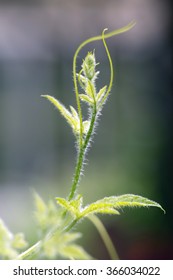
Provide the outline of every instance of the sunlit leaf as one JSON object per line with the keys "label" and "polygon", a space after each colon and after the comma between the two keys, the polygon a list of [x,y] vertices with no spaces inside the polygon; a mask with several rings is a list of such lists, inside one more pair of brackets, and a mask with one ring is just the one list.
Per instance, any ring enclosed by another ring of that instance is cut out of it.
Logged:
{"label": "sunlit leaf", "polygon": [[65,106],[61,104],[58,100],[51,96],[47,95],[43,95],[41,96],[49,100],[60,112],[62,114],[66,120],[70,125],[75,133],[77,132],[76,130],[78,126],[79,121],[77,120],[76,119],[69,110],[67,110]]}
{"label": "sunlit leaf", "polygon": [[136,195],[130,194],[124,194],[126,195],[116,196],[106,197],[103,199],[96,202],[107,203],[109,204],[113,207],[117,209],[119,209],[125,207],[157,207],[161,209],[165,212],[165,211],[161,206],[160,204],[154,201],[144,197]]}
{"label": "sunlit leaf", "polygon": [[83,124],[83,133],[86,134],[87,134],[90,126],[90,121],[84,121]]}
{"label": "sunlit leaf", "polygon": [[92,98],[85,94],[79,94],[79,96],[81,100],[82,101],[83,101],[89,104],[89,105],[93,105],[94,102]]}
{"label": "sunlit leaf", "polygon": [[72,105],[71,107],[70,105],[71,112],[73,117],[78,121],[79,121],[79,117],[77,112]]}
{"label": "sunlit leaf", "polygon": [[85,90],[85,87],[87,83],[88,79],[81,74],[82,70],[81,70],[79,74],[76,74],[78,78],[79,83],[82,89]]}
{"label": "sunlit leaf", "polygon": [[92,81],[88,81],[85,91],[88,96],[92,99],[95,100],[95,88],[93,83],[90,82]]}
{"label": "sunlit leaf", "polygon": [[151,206],[161,208],[164,212],[164,210],[159,203],[158,205],[158,203],[138,195],[126,194],[126,195],[106,197],[102,199],[88,205],[89,206],[82,207],[82,197],[80,196],[79,195],[77,199],[69,201],[65,199],[61,198],[57,198],[57,203],[63,207],[72,214],[75,218],[75,219],[79,220],[91,214],[120,214],[118,210],[124,207],[147,207]]}
{"label": "sunlit leaf", "polygon": [[82,197],[79,195],[77,198],[77,199],[69,201],[63,198],[56,198],[58,204],[64,208],[68,211],[76,218],[76,217],[80,217],[80,211],[82,204]]}
{"label": "sunlit leaf", "polygon": [[101,88],[96,97],[96,101],[99,102],[100,102],[100,101],[104,96],[106,92],[107,86],[103,86],[105,87]]}
{"label": "sunlit leaf", "polygon": [[107,86],[103,86],[105,87],[101,88],[96,97],[96,99],[97,109],[100,110],[100,109],[105,102],[106,100],[103,101],[103,100],[105,97],[105,95],[107,91]]}
{"label": "sunlit leaf", "polygon": [[115,210],[113,206],[109,203],[98,201],[98,202],[93,203],[87,206],[82,210],[84,211],[81,211],[81,217],[85,217],[90,214],[118,214],[120,213],[116,210]]}

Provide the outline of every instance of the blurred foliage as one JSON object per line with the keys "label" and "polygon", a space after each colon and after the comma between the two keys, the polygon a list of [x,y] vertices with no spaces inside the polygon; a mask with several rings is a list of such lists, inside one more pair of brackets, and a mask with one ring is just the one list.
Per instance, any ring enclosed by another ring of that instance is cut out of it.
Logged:
{"label": "blurred foliage", "polygon": [[24,237],[23,233],[18,233],[14,235],[12,234],[4,224],[2,220],[0,220],[0,259],[10,260],[16,258],[21,250],[24,250],[27,245],[28,245],[24,238]]}

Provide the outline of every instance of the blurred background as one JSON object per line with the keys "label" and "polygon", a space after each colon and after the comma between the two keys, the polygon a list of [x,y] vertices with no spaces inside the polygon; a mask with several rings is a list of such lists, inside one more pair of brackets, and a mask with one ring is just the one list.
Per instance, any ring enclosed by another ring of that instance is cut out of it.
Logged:
{"label": "blurred background", "polygon": [[[74,170],[76,154],[73,136],[71,130],[56,110],[45,100],[40,97],[41,93],[53,95],[66,105],[75,105],[72,75],[72,66],[73,54],[80,43],[89,37],[101,34],[103,29],[107,27],[111,31],[127,24],[132,20],[136,20],[136,26],[130,31],[107,40],[115,69],[115,79],[111,95],[103,111],[94,141],[87,157],[87,163],[80,187],[80,192],[85,198],[84,203],[92,202],[105,196],[132,193],[145,196],[160,203],[166,211],[166,216],[158,209],[127,209],[119,216],[101,217],[116,247],[121,259],[173,259],[173,224],[172,220],[173,208],[173,171],[173,138],[172,125],[173,113],[171,43],[172,24],[171,1],[152,0],[86,0],[56,0],[4,1],[0,0],[0,215],[12,232],[24,231],[28,240],[33,243],[38,238],[33,229],[33,203],[32,190],[36,190],[46,201],[57,196],[67,196]],[[79,242],[97,259],[108,259],[109,257],[93,225],[86,221],[77,228],[83,233],[83,237]],[[109,67],[102,41],[88,45],[79,55],[78,62],[80,67],[83,57],[94,48],[101,73],[98,82],[98,89],[109,82]]]}

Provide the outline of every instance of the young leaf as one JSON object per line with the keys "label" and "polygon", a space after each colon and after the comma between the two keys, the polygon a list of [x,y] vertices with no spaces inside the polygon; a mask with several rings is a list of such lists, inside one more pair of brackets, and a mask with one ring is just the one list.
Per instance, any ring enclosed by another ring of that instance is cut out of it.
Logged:
{"label": "young leaf", "polygon": [[120,214],[118,210],[119,209],[125,207],[136,207],[134,206],[143,207],[147,207],[152,206],[160,208],[165,212],[161,205],[156,202],[153,201],[138,195],[126,194],[127,195],[116,196],[106,197],[91,204],[83,208],[82,205],[82,197],[80,196],[75,200],[68,201],[62,198],[57,198],[57,203],[63,207],[73,215],[75,219],[79,220],[91,214]]}
{"label": "young leaf", "polygon": [[85,77],[89,80],[91,80],[95,78],[95,70],[96,66],[95,53],[93,52],[88,52],[88,53],[83,61],[82,66],[82,71]]}
{"label": "young leaf", "polygon": [[90,126],[90,121],[84,121],[83,124],[83,133],[86,134],[87,134]]}
{"label": "young leaf", "polygon": [[79,94],[79,96],[81,100],[82,101],[83,101],[89,104],[89,105],[93,105],[93,103],[94,103],[92,98],[85,94]]}
{"label": "young leaf", "polygon": [[[72,114],[72,113],[67,110],[64,105],[61,104],[58,100],[51,96],[47,95],[42,95],[42,97],[46,98],[57,108],[67,121],[72,128],[75,134],[79,133],[78,132],[79,121],[79,117],[77,120]],[[73,112],[74,114],[74,111]]]}
{"label": "young leaf", "polygon": [[94,84],[90,81],[88,81],[85,91],[87,96],[88,95],[94,102],[95,100],[95,93],[96,95],[95,90]]}
{"label": "young leaf", "polygon": [[108,203],[100,201],[96,201],[96,202],[89,205],[84,208],[82,212],[81,210],[81,217],[85,217],[89,215],[90,214],[118,214],[120,213],[116,210],[114,208],[111,203]]}
{"label": "young leaf", "polygon": [[79,117],[77,112],[72,105],[71,107],[70,105],[71,112],[74,118],[78,121],[79,121]]}
{"label": "young leaf", "polygon": [[147,198],[141,196],[130,194],[124,194],[126,195],[116,196],[106,197],[103,199],[96,202],[99,203],[107,203],[111,205],[112,205],[113,208],[117,209],[125,207],[152,207],[157,207],[161,209],[165,212],[165,211],[161,206],[160,204]]}
{"label": "young leaf", "polygon": [[81,72],[80,70],[79,74],[76,74],[78,78],[78,81],[82,89],[85,91],[85,89],[88,79],[84,76],[81,74],[82,70],[81,68]]}
{"label": "young leaf", "polygon": [[58,204],[64,208],[71,213],[71,215],[75,217],[75,218],[79,218],[80,216],[80,212],[81,212],[80,210],[82,206],[82,197],[79,195],[76,199],[69,201],[63,198],[56,198]]}
{"label": "young leaf", "polygon": [[108,86],[103,86],[105,87],[101,88],[96,97],[96,101],[97,105],[98,108],[103,105],[102,103],[102,99],[103,99],[106,93],[107,87]]}
{"label": "young leaf", "polygon": [[114,208],[111,203],[107,202],[98,201],[89,205],[84,208],[82,208],[82,197],[78,195],[77,199],[76,199],[69,201],[63,198],[57,198],[57,203],[71,213],[72,216],[74,216],[74,218],[78,220],[89,215],[90,214],[102,213],[109,214],[118,214],[120,213],[116,210]]}

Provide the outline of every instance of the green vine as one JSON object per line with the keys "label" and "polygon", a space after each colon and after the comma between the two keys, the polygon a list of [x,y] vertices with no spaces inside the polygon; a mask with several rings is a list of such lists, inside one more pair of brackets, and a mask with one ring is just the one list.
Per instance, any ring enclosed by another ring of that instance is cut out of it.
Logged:
{"label": "green vine", "polygon": [[[76,240],[80,237],[80,233],[72,232],[77,223],[87,217],[95,226],[100,234],[109,254],[111,259],[118,259],[118,255],[110,238],[104,226],[97,216],[97,214],[108,214],[119,215],[122,208],[127,207],[145,207],[152,206],[160,208],[164,211],[161,205],[149,199],[136,195],[128,194],[117,196],[106,197],[83,207],[83,197],[78,192],[78,188],[80,177],[82,172],[86,154],[90,144],[98,117],[110,94],[112,87],[114,75],[112,59],[106,41],[106,39],[125,32],[134,27],[135,21],[124,27],[105,34],[108,29],[104,29],[101,35],[90,38],[83,42],[77,49],[74,55],[73,62],[73,78],[77,107],[77,111],[71,105],[69,110],[55,98],[49,95],[41,95],[50,101],[59,111],[71,127],[77,142],[77,158],[74,176],[70,190],[67,199],[58,197],[56,199],[57,204],[51,201],[46,204],[37,194],[34,195],[36,208],[35,215],[41,236],[40,240],[26,250],[22,252],[23,248],[27,245],[21,233],[12,239],[8,229],[0,222],[0,236],[3,242],[0,241],[0,257],[7,259],[22,259],[53,258],[88,259],[92,258],[83,248],[76,244]],[[77,73],[77,58],[79,53],[83,47],[92,42],[102,40],[110,66],[110,78],[108,86],[106,85],[97,92],[96,80],[100,72],[96,70],[97,65],[94,51],[87,54],[82,63],[79,73]],[[83,121],[83,114],[80,102],[84,102],[88,108],[88,119]],[[79,85],[83,93],[79,94]],[[13,242],[16,238],[17,242]]]}

